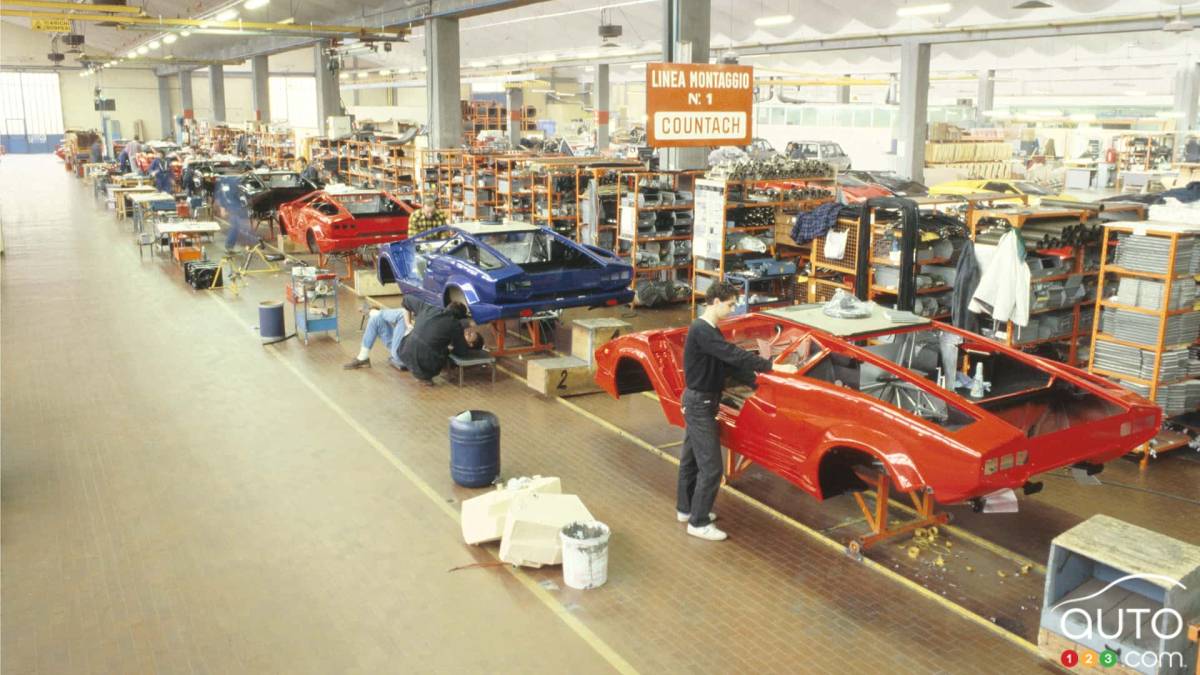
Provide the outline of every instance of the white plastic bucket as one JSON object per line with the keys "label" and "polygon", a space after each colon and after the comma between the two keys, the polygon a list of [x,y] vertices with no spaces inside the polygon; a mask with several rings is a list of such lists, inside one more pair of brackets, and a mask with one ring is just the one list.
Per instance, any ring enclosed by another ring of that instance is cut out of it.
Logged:
{"label": "white plastic bucket", "polygon": [[608,526],[598,521],[574,521],[564,526],[559,534],[562,543],[563,575],[564,583],[569,587],[582,590],[592,589],[603,585],[607,579],[608,549],[610,530]]}

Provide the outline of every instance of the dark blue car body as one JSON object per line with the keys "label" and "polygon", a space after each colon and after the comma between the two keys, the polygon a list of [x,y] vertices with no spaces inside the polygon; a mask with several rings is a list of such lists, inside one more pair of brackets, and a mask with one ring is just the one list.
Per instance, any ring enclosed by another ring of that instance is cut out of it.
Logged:
{"label": "dark blue car body", "polygon": [[632,303],[633,293],[629,288],[633,268],[626,261],[603,249],[579,244],[548,229],[526,224],[483,225],[463,224],[435,229],[405,240],[381,245],[377,271],[380,283],[396,282],[404,292],[440,308],[457,299],[467,304],[476,323],[486,323],[506,318],[525,317],[567,308],[607,306]]}

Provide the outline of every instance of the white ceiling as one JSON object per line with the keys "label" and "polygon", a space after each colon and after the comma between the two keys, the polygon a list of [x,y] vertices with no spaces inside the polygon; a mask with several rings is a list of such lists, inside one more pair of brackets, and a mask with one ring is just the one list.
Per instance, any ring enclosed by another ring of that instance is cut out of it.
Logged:
{"label": "white ceiling", "polygon": [[[1052,0],[1052,9],[1012,10],[1019,0],[951,0],[952,11],[936,17],[898,18],[895,10],[908,4],[925,4],[934,0],[753,0],[712,0],[711,39],[713,54],[773,43],[953,27],[1045,24],[1061,21],[1173,12],[1178,6],[1195,11],[1200,0],[1179,3],[1165,0]],[[662,0],[548,0],[512,10],[466,18],[461,22],[461,61],[466,71],[552,67],[555,63],[573,59],[654,60],[652,54],[661,49]],[[1125,74],[1113,75],[1112,68],[1140,66],[1148,88],[1170,89],[1173,65],[1200,51],[1200,30],[1185,33],[1149,32],[935,45],[931,55],[934,72],[1032,69],[1043,74],[1042,83],[1059,81],[1096,90],[1107,76],[1126,78]],[[331,22],[379,25],[418,0],[273,0],[266,8],[240,12],[244,18],[262,21]],[[894,47],[742,58],[764,74],[883,74],[898,71],[898,53]],[[358,55],[359,68],[420,71],[424,64],[424,30],[417,27],[409,44],[397,44],[392,52]],[[87,25],[84,30],[89,44],[121,55],[152,37],[148,33]],[[230,0],[146,0],[147,12],[167,16],[195,16],[228,4]],[[191,35],[162,50],[180,57],[206,57],[240,37]],[[625,32],[615,48],[602,48],[596,32],[604,7]],[[755,27],[754,18],[790,14],[796,18],[790,25],[767,28]],[[641,71],[615,67],[613,79],[640,79]],[[562,75],[588,77],[578,69],[563,68]],[[960,86],[935,83],[935,87]],[[363,17],[351,22],[347,16]]]}

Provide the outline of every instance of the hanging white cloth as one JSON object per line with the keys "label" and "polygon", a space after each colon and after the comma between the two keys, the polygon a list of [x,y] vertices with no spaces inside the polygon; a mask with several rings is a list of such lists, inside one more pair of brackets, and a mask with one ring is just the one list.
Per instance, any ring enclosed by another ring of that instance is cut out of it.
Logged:
{"label": "hanging white cloth", "polygon": [[1011,321],[1022,328],[1028,324],[1031,286],[1031,273],[1025,261],[1024,245],[1017,230],[1012,229],[1002,236],[991,259],[982,266],[983,270],[978,287],[969,304],[969,310],[976,313],[986,312],[999,322]]}

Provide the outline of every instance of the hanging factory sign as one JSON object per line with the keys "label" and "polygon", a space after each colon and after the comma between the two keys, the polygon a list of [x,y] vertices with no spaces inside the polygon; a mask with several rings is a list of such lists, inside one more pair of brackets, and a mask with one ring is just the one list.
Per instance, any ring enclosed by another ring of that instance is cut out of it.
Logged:
{"label": "hanging factory sign", "polygon": [[754,80],[752,66],[673,63],[650,63],[646,70],[647,93],[646,98],[648,143],[654,147],[674,147],[731,145],[744,146],[751,142],[751,122]]}
{"label": "hanging factory sign", "polygon": [[63,18],[31,18],[32,30],[53,33],[70,33],[71,29],[70,20]]}

